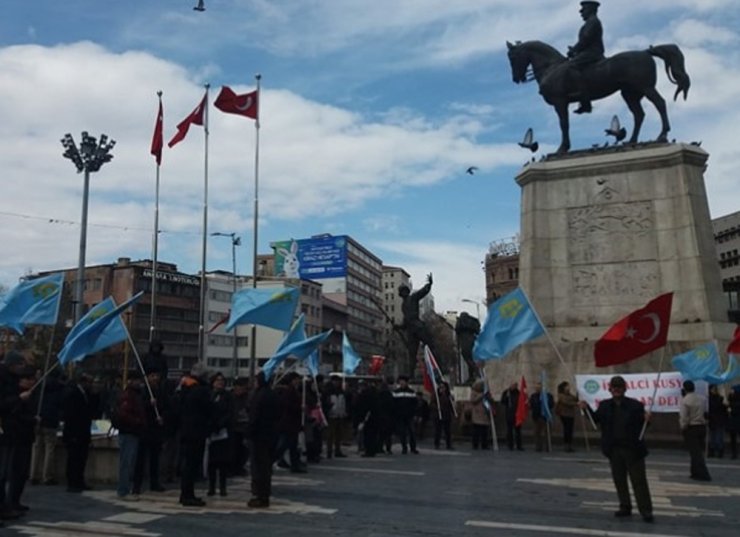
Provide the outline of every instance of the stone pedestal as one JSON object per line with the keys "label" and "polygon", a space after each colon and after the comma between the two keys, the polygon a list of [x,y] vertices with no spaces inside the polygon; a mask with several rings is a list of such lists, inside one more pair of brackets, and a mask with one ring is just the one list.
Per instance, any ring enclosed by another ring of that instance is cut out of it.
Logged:
{"label": "stone pedestal", "polygon": [[670,369],[670,357],[715,338],[723,349],[734,328],[728,323],[703,176],[708,154],[699,147],[680,144],[652,144],[635,148],[619,147],[584,152],[528,165],[515,177],[522,190],[521,223],[520,286],[526,291],[568,367],[562,366],[547,337],[523,346],[503,361],[489,363],[487,368],[497,391],[524,374],[531,385],[545,368],[551,392],[560,380],[573,380],[570,374],[596,372],[593,357],[594,342],[616,321],[664,292],[675,292],[667,348],[619,367],[599,369],[601,373],[657,371],[662,355],[664,371]]}

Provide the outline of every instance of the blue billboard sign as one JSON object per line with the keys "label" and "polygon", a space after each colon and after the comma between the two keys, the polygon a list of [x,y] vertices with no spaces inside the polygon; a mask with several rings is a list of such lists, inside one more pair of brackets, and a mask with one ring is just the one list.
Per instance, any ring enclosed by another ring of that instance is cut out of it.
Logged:
{"label": "blue billboard sign", "polygon": [[336,236],[326,235],[307,239],[301,239],[275,242],[271,244],[275,254],[275,274],[279,276],[312,280],[317,279],[336,278],[345,277],[347,270],[347,241],[345,236]]}

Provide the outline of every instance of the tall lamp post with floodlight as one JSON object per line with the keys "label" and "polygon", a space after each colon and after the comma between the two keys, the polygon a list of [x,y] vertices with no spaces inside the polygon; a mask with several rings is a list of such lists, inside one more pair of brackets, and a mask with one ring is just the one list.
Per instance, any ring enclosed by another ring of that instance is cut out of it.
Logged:
{"label": "tall lamp post with floodlight", "polygon": [[[215,236],[230,237],[232,245],[232,272],[233,294],[237,294],[236,252],[236,247],[241,245],[241,239],[234,232],[230,233],[215,232],[210,235]],[[238,375],[238,354],[237,331],[238,327],[234,327],[233,346],[233,374],[235,380]]]}
{"label": "tall lamp post with floodlight", "polygon": [[102,165],[113,160],[113,155],[109,153],[115,145],[115,141],[111,139],[105,134],[101,134],[99,143],[95,137],[89,135],[86,130],[81,133],[82,139],[78,149],[71,134],[65,134],[61,142],[65,150],[62,156],[72,161],[76,168],[78,173],[84,172],[84,180],[80,240],[78,268],[74,300],[75,306],[75,312],[74,319],[76,323],[81,319],[84,305],[83,301],[87,232],[87,222],[89,191],[89,181],[90,173],[99,171]]}

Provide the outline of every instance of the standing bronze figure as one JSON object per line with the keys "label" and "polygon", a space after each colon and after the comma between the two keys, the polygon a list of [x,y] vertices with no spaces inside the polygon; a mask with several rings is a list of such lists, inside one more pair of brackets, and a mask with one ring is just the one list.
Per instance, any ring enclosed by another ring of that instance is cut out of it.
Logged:
{"label": "standing bronze figure", "polygon": [[428,274],[427,278],[427,282],[423,287],[416,291],[412,292],[408,286],[403,284],[399,286],[398,293],[402,300],[403,325],[396,327],[403,331],[405,343],[407,347],[408,365],[409,376],[413,377],[416,367],[417,356],[419,344],[422,343],[430,347],[432,354],[436,355],[433,338],[426,323],[420,317],[420,302],[431,290],[433,281],[432,274]]}
{"label": "standing bronze figure", "polygon": [[655,46],[643,51],[631,51],[620,53],[608,58],[603,58],[603,44],[601,40],[601,24],[596,17],[597,2],[583,2],[582,15],[586,21],[579,37],[579,42],[570,49],[571,62],[551,45],[538,41],[531,41],[514,44],[507,42],[508,52],[514,83],[523,83],[533,79],[537,81],[540,93],[546,102],[554,107],[558,115],[561,129],[561,144],[556,152],[565,154],[570,148],[568,104],[572,102],[580,102],[578,113],[591,112],[591,100],[601,99],[619,91],[634,117],[634,126],[628,143],[633,144],[637,142],[645,114],[641,104],[643,97],[651,101],[660,114],[662,127],[657,141],[666,142],[670,128],[665,101],[656,88],[657,77],[654,56],[664,60],[668,79],[677,86],[674,101],[682,92],[685,100],[690,86],[690,79],[684,68],[684,57],[678,46],[671,44]]}

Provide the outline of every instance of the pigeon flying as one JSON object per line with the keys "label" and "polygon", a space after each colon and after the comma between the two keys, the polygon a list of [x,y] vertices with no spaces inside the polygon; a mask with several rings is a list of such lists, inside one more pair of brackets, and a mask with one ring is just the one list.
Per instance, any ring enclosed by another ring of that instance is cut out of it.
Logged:
{"label": "pigeon flying", "polygon": [[618,116],[614,115],[611,121],[610,128],[605,129],[606,136],[615,136],[615,143],[619,143],[625,138],[627,133],[625,128],[620,126],[620,122]]}
{"label": "pigeon flying", "polygon": [[523,141],[518,144],[520,146],[526,149],[530,149],[533,153],[537,151],[539,146],[537,141],[533,141],[533,132],[532,128],[528,128],[525,134]]}

